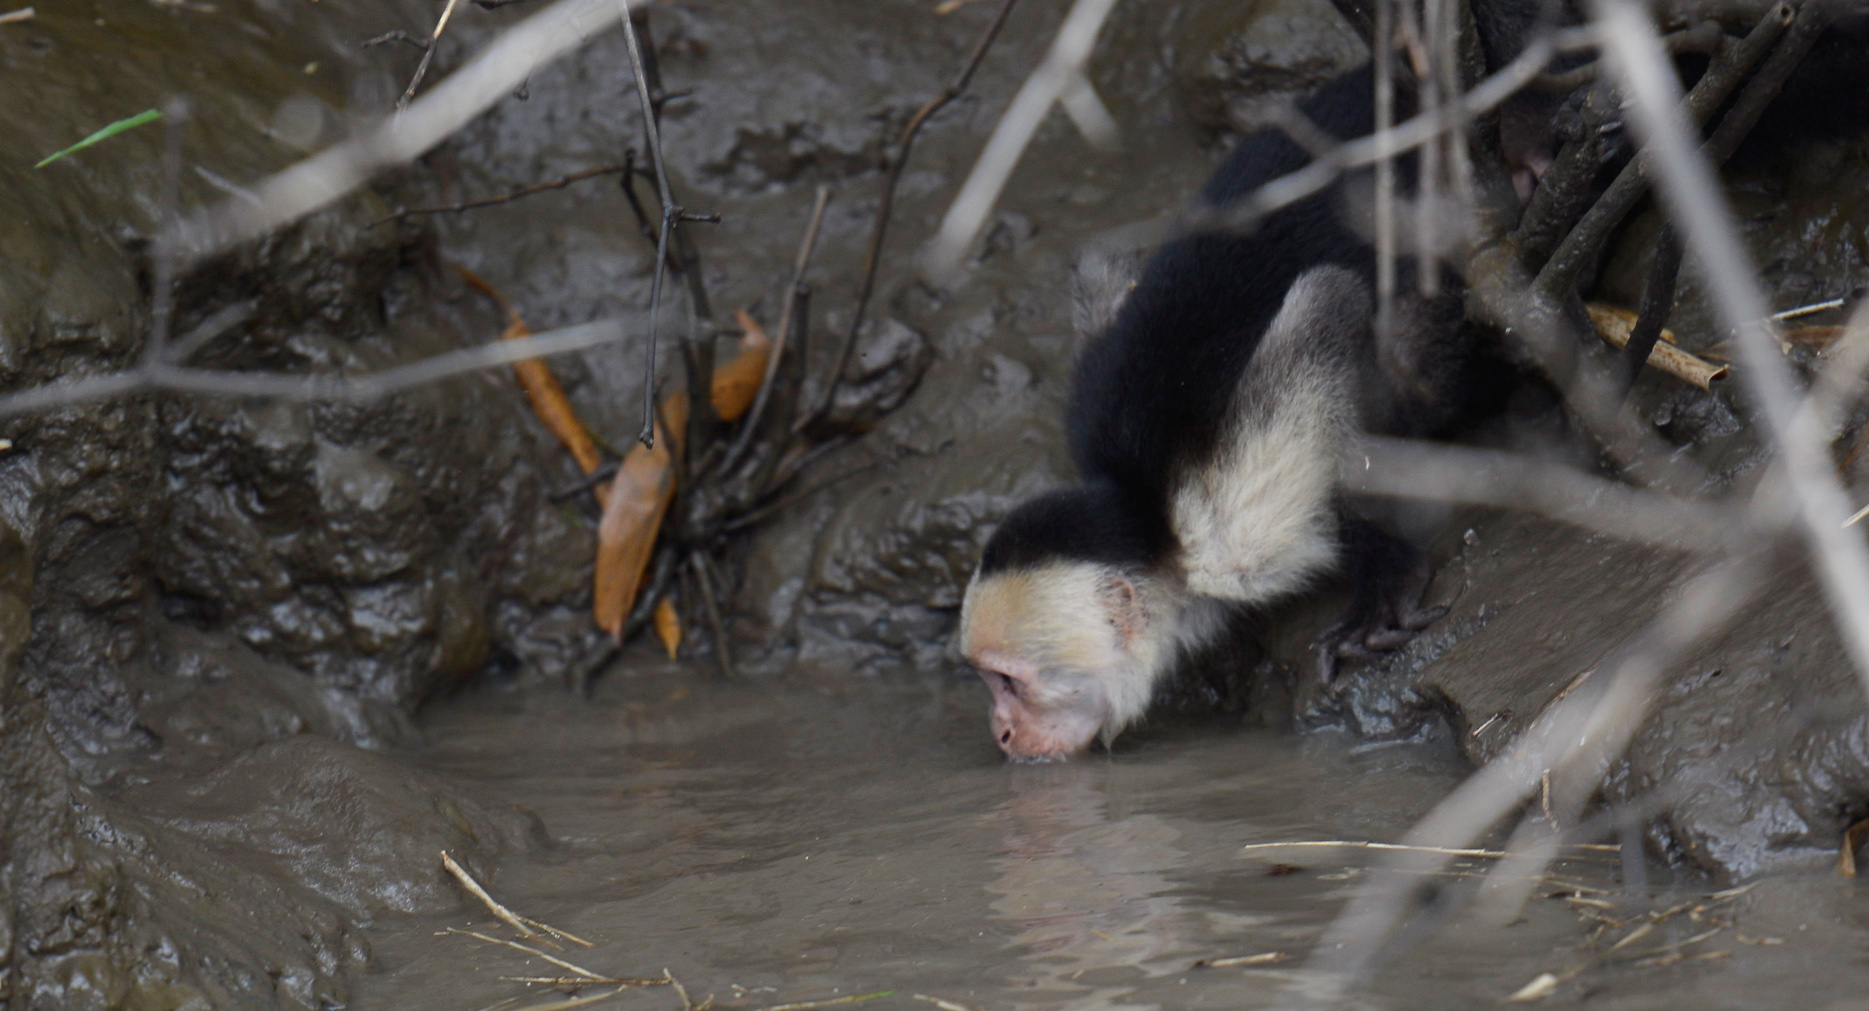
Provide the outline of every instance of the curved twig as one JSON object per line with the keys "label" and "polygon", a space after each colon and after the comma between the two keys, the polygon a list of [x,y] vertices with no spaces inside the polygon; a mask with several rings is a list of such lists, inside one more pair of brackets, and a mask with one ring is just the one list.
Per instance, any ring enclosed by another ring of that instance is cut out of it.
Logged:
{"label": "curved twig", "polygon": [[751,442],[763,417],[794,326],[794,306],[818,239],[820,226],[832,192],[830,185],[820,184],[817,188],[813,207],[794,259],[793,271],[782,301],[780,320],[756,397],[746,416],[741,420],[739,432],[716,468],[717,473],[727,473],[739,460]]}

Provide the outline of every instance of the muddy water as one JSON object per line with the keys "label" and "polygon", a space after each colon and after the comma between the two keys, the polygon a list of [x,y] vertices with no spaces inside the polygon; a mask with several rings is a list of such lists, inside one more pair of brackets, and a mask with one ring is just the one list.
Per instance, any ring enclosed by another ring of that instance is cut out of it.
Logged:
{"label": "muddy water", "polygon": [[[1299,840],[1393,839],[1461,775],[1444,745],[1356,749],[1349,740],[1209,723],[1156,726],[1107,755],[1074,764],[1017,768],[999,762],[980,726],[978,690],[970,684],[866,685],[843,692],[703,684],[667,670],[607,679],[591,705],[550,693],[484,695],[443,704],[428,718],[425,765],[538,811],[560,845],[504,865],[491,888],[519,911],[597,942],[572,960],[617,975],[675,974],[699,1000],[744,1007],[894,990],[871,1007],[931,1007],[908,998],[918,992],[981,1008],[1263,1007],[1302,992],[1302,958],[1363,875],[1364,855],[1340,849],[1240,853],[1241,845]],[[1617,861],[1599,856],[1566,862],[1512,926],[1456,922],[1386,969],[1364,1001],[1373,1008],[1492,1004],[1547,970],[1565,976],[1554,1000],[1634,1007],[1673,1004],[1690,992],[1698,1006],[1752,1006],[1789,986],[1809,994],[1815,977],[1843,997],[1863,983],[1863,908],[1834,877],[1780,878],[1737,898],[1706,898],[1712,886],[1650,866],[1641,911],[1691,905],[1617,951],[1608,948],[1640,923],[1623,910]],[[464,908],[451,917],[380,923],[372,939],[376,969],[360,986],[355,1008],[483,1008],[527,989],[498,977],[552,974],[542,961],[439,931],[451,927],[497,930],[490,916]],[[1271,952],[1292,956],[1273,966],[1193,969],[1196,959]],[[672,994],[623,997],[629,1006],[672,1006]]]}

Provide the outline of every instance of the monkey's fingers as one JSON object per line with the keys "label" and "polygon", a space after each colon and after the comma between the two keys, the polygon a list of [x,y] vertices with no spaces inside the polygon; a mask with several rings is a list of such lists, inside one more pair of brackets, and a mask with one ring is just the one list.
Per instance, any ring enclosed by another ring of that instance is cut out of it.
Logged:
{"label": "monkey's fingers", "polygon": [[1415,637],[1416,632],[1406,627],[1372,629],[1363,639],[1363,644],[1369,650],[1381,652],[1391,652],[1404,646]]}
{"label": "monkey's fingers", "polygon": [[1432,607],[1418,607],[1406,609],[1398,616],[1398,626],[1412,632],[1420,631],[1445,617],[1451,610],[1446,606],[1434,606]]}

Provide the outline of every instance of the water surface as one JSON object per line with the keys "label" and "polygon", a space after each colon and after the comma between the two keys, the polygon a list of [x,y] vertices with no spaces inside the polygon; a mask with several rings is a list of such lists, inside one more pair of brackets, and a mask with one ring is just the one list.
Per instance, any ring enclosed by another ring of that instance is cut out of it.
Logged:
{"label": "water surface", "polygon": [[[566,957],[598,971],[651,977],[669,969],[699,1002],[743,1008],[893,990],[865,1007],[934,1007],[911,998],[919,993],[982,1009],[1257,1008],[1296,998],[1306,984],[1302,960],[1365,872],[1370,854],[1341,848],[1239,852],[1242,846],[1270,842],[1395,839],[1463,773],[1437,744],[1361,748],[1337,734],[1300,736],[1223,721],[1152,726],[1107,754],[1068,764],[1017,767],[1001,763],[983,727],[984,694],[970,683],[854,684],[838,691],[697,683],[692,673],[650,672],[608,677],[589,703],[555,693],[483,694],[442,704],[427,716],[427,765],[538,813],[559,845],[508,861],[489,888],[516,910],[597,942]],[[1352,1007],[1492,1006],[1546,971],[1563,980],[1546,1003],[1600,1007],[1761,1007],[1799,992],[1805,1007],[1851,998],[1869,984],[1864,910],[1852,882],[1824,874],[1776,878],[1741,896],[1713,897],[1713,884],[1651,864],[1632,907],[1615,856],[1580,856],[1555,869],[1517,920],[1504,925],[1457,916],[1391,962]],[[357,1008],[484,1008],[528,990],[499,976],[558,974],[540,960],[438,931],[451,926],[495,931],[491,916],[466,908],[453,917],[380,923],[373,938],[377,968],[360,988]],[[1266,966],[1193,968],[1197,960],[1278,952],[1287,957]],[[620,996],[613,1006],[679,1006],[666,988]],[[1484,861],[1467,860],[1438,883],[1461,888]],[[1666,914],[1645,933],[1613,949],[1653,914]],[[540,987],[516,1007],[557,997]]]}

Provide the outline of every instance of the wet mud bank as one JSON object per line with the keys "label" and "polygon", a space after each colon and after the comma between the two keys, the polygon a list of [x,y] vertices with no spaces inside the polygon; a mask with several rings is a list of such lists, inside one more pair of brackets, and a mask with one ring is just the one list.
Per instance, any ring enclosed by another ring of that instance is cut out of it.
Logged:
{"label": "wet mud bank", "polygon": [[[1268,102],[1356,62],[1356,40],[1325,4],[1280,0],[1243,7],[1157,2],[1121,4],[1098,49],[1096,81],[1126,133],[1122,151],[1095,154],[1062,121],[1046,125],[958,286],[930,289],[907,266],[1062,13],[1022,3],[966,94],[928,124],[900,190],[881,281],[853,367],[867,406],[817,472],[838,482],[775,511],[722,551],[735,586],[726,615],[749,684],[676,699],[710,662],[704,634],[680,677],[628,652],[589,706],[556,693],[606,654],[588,616],[596,518],[560,491],[580,476],[500,370],[361,405],[141,393],[0,420],[0,830],[0,1008],[408,1007],[469,990],[417,935],[464,908],[437,850],[554,923],[630,943],[641,915],[719,923],[696,973],[749,988],[920,985],[974,1004],[957,969],[983,958],[1049,1001],[1178,1003],[1171,965],[1239,943],[1300,951],[1340,894],[1328,880],[1290,898],[1294,926],[1259,935],[1262,874],[1222,868],[1248,839],[1391,836],[1453,782],[1461,760],[1484,761],[1680,589],[1689,561],[1520,514],[1439,514],[1434,597],[1453,611],[1405,652],[1325,693],[1308,680],[1304,646],[1329,618],[1328,600],[1288,607],[1196,665],[1163,710],[1245,713],[1191,729],[1171,720],[1077,770],[1003,770],[980,727],[976,689],[945,653],[959,593],[991,525],[1016,501],[1069,476],[1057,425],[1072,353],[1069,266],[1088,237],[1179,205],[1203,178],[1227,132],[1254,124]],[[165,129],[148,126],[36,171],[31,163],[109,121],[186,94],[181,206],[220,202],[392,108],[421,54],[356,44],[389,30],[425,31],[435,11],[411,2],[355,11],[256,2],[55,10],[0,27],[0,69],[21,88],[0,114],[11,143],[0,177],[16,208],[0,222],[0,387],[21,390],[127,367],[146,353]],[[197,366],[290,373],[367,371],[493,339],[506,322],[449,267],[461,263],[498,286],[535,330],[641,309],[653,262],[620,189],[599,179],[478,212],[377,223],[399,209],[471,199],[618,161],[641,137],[621,36],[609,31],[549,68],[427,157],[337,206],[182,276],[170,327]],[[837,187],[812,271],[822,361],[849,318],[888,143],[962,60],[992,5],[806,3],[656,8],[654,38],[671,99],[663,140],[688,202],[724,219],[696,230],[715,303],[772,321],[814,185]],[[1833,854],[1843,827],[1869,813],[1869,738],[1857,687],[1809,576],[1787,567],[1741,623],[1691,661],[1603,788],[1609,800],[1666,787],[1682,798],[1647,826],[1656,857],[1731,878]],[[1865,152],[1838,146],[1737,180],[1754,249],[1785,305],[1849,293],[1863,281],[1864,216],[1835,181],[1869,175]],[[1723,482],[1746,481],[1758,462],[1734,401],[1646,377],[1638,391],[1645,417]],[[626,448],[639,420],[643,347],[627,341],[558,360],[570,399],[603,443]],[[824,831],[838,833],[839,875],[891,848],[935,862],[929,892],[829,898],[786,877]],[[463,15],[428,71],[437,81],[524,10]],[[890,911],[907,903],[945,926],[935,969],[908,969],[919,938]],[[1644,276],[1642,219],[1603,271],[1606,297]],[[772,948],[773,923],[848,912],[847,934],[803,931]],[[1339,729],[1362,741],[1415,741],[1393,760],[1351,757]],[[1370,761],[1395,796],[1336,792]],[[1577,448],[1544,411],[1513,435]],[[1688,291],[1678,331],[1713,335],[1699,293]],[[454,701],[418,725],[416,710],[465,687],[520,689]],[[1054,921],[1040,892],[1054,871],[1073,883]],[[679,963],[683,935],[663,932],[646,952]],[[919,816],[877,810],[919,790],[931,797]],[[990,943],[962,937],[981,915],[1002,924]]]}
{"label": "wet mud bank", "polygon": [[[386,915],[451,907],[456,897],[432,864],[437,847],[485,870],[494,856],[544,844],[537,821],[506,806],[482,807],[456,785],[414,774],[382,750],[420,742],[408,716],[421,701],[500,665],[555,669],[592,647],[584,599],[591,530],[542,498],[562,466],[528,427],[507,383],[478,377],[363,406],[138,394],[0,420],[0,552],[5,555],[4,631],[0,641],[0,1003],[10,1008],[325,1006],[347,1003],[348,978],[370,958],[361,926]],[[0,34],[0,62],[16,88],[4,114],[9,146],[0,173],[10,197],[0,249],[0,383],[13,390],[71,382],[141,361],[152,329],[150,238],[158,221],[164,126],[145,127],[35,171],[32,163],[111,120],[181,96],[182,206],[222,200],[348,132],[353,118],[393,100],[396,85],[354,48],[369,19],[336,26],[315,11],[241,5],[42,10]],[[179,282],[170,329],[192,367],[276,372],[365,371],[460,346],[489,327],[487,314],[436,297],[440,270],[431,236],[367,225],[384,207],[370,197],[193,269]]]}

